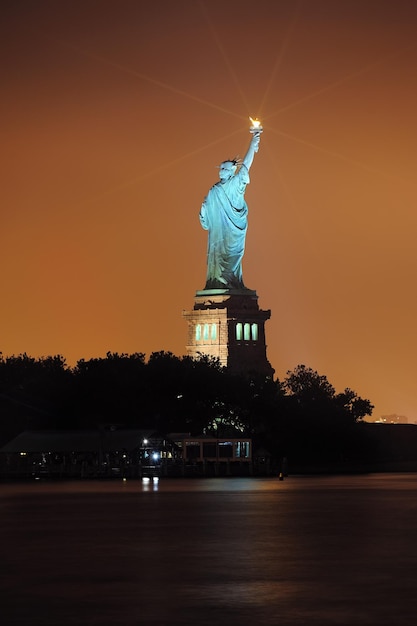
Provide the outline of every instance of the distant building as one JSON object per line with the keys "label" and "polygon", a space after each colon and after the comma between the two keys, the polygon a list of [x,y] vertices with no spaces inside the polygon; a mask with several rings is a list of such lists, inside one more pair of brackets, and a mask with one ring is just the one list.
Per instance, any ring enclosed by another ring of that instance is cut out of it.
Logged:
{"label": "distant building", "polygon": [[164,440],[157,438],[152,430],[100,428],[95,430],[59,431],[24,431],[0,449],[0,471],[2,476],[13,477],[59,477],[76,478],[126,476],[140,476],[142,461],[147,463],[157,453],[157,460],[168,454]]}
{"label": "distant building", "polygon": [[405,416],[397,415],[398,414],[393,414],[391,415],[384,415],[379,418],[380,419],[375,420],[376,423],[395,424],[407,424],[409,419]]}
{"label": "distant building", "polygon": [[169,436],[179,452],[179,456],[185,461],[206,462],[239,462],[250,463],[252,460],[252,440],[249,438],[216,438],[209,436],[202,436],[194,437],[189,434],[170,434]]}
{"label": "distant building", "polygon": [[202,435],[194,437],[187,433],[163,436],[150,430],[129,430],[120,428],[79,431],[24,431],[0,449],[0,476],[4,478],[109,478],[113,477],[136,478],[147,476],[189,476],[252,475],[252,440],[247,438],[213,438]]}

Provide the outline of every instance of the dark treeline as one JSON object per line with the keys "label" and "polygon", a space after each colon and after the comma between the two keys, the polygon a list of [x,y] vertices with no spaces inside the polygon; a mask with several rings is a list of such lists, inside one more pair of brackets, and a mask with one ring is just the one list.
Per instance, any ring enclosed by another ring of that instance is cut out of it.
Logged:
{"label": "dark treeline", "polygon": [[363,399],[349,388],[338,394],[326,377],[303,365],[298,366],[281,381],[266,379],[255,375],[244,377],[234,375],[216,361],[205,356],[196,359],[175,356],[167,352],[154,352],[147,361],[143,353],[126,354],[108,353],[106,358],[82,359],[73,367],[67,366],[64,358],[58,355],[35,359],[25,354],[0,358],[0,408],[1,414],[0,445],[26,429],[90,429],[112,424],[127,428],[150,428],[160,433],[185,432],[197,435],[203,433],[223,437],[238,433],[252,437],[256,446],[263,448],[276,458],[287,456],[304,462],[353,460],[361,458],[365,441],[361,421],[367,415],[371,415],[373,407],[369,400]]}

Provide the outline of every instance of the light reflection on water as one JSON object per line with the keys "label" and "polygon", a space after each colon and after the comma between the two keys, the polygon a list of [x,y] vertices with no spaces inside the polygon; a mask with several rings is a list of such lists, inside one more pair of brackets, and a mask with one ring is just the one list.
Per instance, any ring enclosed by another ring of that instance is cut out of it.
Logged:
{"label": "light reflection on water", "polygon": [[1,578],[3,592],[2,613],[5,626],[17,624],[51,626],[94,624],[105,626],[216,624],[245,625],[400,626],[415,625],[417,610],[417,497],[417,474],[359,476],[290,477],[281,482],[276,479],[229,478],[134,481],[43,482],[0,486],[0,529],[5,548]]}
{"label": "light reflection on water", "polygon": [[385,490],[390,489],[401,490],[417,489],[417,473],[403,474],[380,474],[335,476],[330,475],[312,476],[291,476],[281,482],[276,478],[229,478],[231,477],[200,479],[163,479],[158,480],[130,479],[67,481],[55,481],[41,480],[30,482],[1,484],[1,496],[23,494],[33,495],[38,492],[43,494],[50,493],[62,494],[67,493],[118,493],[123,492],[138,493],[145,491],[157,490],[167,492],[199,492],[216,491],[231,492],[242,491],[257,492],[264,491],[275,492],[307,490],[340,489],[380,489]]}

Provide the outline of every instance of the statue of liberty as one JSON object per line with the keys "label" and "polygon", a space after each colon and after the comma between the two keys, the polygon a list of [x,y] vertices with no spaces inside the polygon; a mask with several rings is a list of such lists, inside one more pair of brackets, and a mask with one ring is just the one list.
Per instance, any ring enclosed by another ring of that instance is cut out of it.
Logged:
{"label": "statue of liberty", "polygon": [[246,290],[242,276],[242,259],[244,254],[247,223],[248,208],[245,199],[246,186],[250,181],[249,172],[255,154],[258,150],[262,129],[259,125],[251,129],[253,136],[246,155],[241,162],[237,159],[229,159],[221,163],[219,167],[219,180],[209,191],[202,205],[199,216],[202,227],[208,231],[207,274],[205,290],[218,289],[229,289]]}

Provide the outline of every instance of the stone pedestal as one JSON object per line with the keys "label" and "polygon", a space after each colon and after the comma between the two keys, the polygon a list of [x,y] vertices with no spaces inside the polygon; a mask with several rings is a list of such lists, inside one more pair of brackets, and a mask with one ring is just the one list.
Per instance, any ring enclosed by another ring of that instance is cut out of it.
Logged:
{"label": "stone pedestal", "polygon": [[197,291],[193,311],[183,311],[183,316],[188,322],[187,355],[194,357],[203,354],[218,358],[223,366],[227,366],[233,372],[245,374],[255,373],[270,377],[275,373],[267,359],[265,337],[265,321],[271,317],[271,310],[260,310],[258,304],[258,297],[255,291],[249,290],[224,290],[214,289]]}

